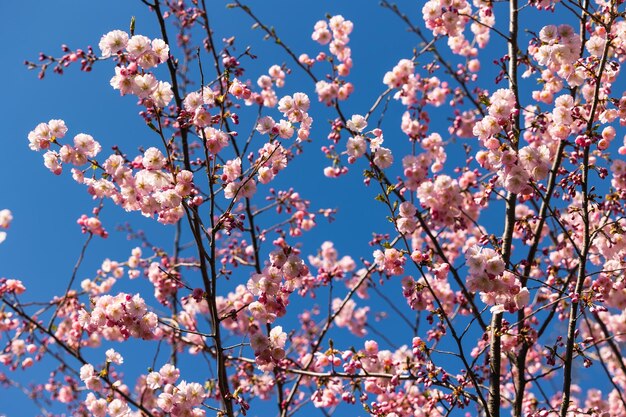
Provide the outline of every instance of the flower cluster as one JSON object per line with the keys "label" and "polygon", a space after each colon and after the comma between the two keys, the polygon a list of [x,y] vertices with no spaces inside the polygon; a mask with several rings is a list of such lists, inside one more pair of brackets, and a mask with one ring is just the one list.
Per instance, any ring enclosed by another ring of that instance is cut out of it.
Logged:
{"label": "flower cluster", "polygon": [[467,24],[474,19],[471,29],[475,36],[475,43],[483,49],[488,43],[490,33],[489,28],[495,26],[495,17],[491,8],[490,2],[479,0],[474,2],[479,8],[477,15],[473,16],[470,3],[466,0],[427,0],[422,9],[423,18],[427,28],[431,30],[434,35],[445,35],[448,39],[448,44],[453,53],[463,56],[473,56],[477,54],[476,48],[466,39],[464,34]]}
{"label": "flower cluster", "polygon": [[191,124],[193,124],[197,129],[201,129],[210,125],[213,120],[211,115],[208,111],[208,109],[215,106],[215,100],[218,93],[209,86],[203,86],[200,91],[195,91],[189,92],[183,101],[183,106],[186,113],[185,114]]}
{"label": "flower cluster", "polygon": [[344,65],[337,68],[340,75],[344,76],[348,75],[352,65],[351,54],[351,50],[347,45],[349,41],[349,36],[353,29],[353,23],[340,15],[336,15],[330,18],[328,22],[320,20],[315,24],[314,31],[312,35],[312,39],[323,45],[329,44],[329,50]]}
{"label": "flower cluster", "polygon": [[[348,155],[347,162],[352,165],[359,158],[366,155],[369,146],[370,154],[367,154],[367,158],[371,160],[378,169],[385,169],[391,166],[394,161],[393,155],[390,149],[385,147],[381,146],[384,142],[383,131],[379,128],[375,128],[369,131],[364,131],[368,125],[367,118],[358,114],[354,114],[345,124],[340,119],[336,119],[333,123],[333,131],[328,135],[328,139],[333,142],[330,146],[322,146],[322,150],[328,159],[332,160],[332,166],[324,167],[324,175],[330,178],[335,178],[348,173],[348,167],[342,165],[342,155]],[[341,138],[341,130],[347,130],[352,136],[348,138],[345,151],[340,153],[336,150],[336,145]]]}
{"label": "flower cluster", "polygon": [[529,175],[533,179],[537,181],[541,180],[547,177],[551,163],[551,154],[549,148],[545,145],[529,146],[526,146],[520,149],[518,155],[520,165]]}
{"label": "flower cluster", "polygon": [[[490,170],[497,171],[498,179],[505,189],[511,193],[528,195],[532,193],[531,180],[538,181],[546,178],[549,172],[555,147],[559,139],[564,140],[576,126],[572,121],[571,110],[572,100],[570,96],[562,96],[556,99],[556,106],[552,115],[554,122],[550,126],[549,130],[552,136],[549,140],[540,140],[530,132],[525,133],[525,138],[532,143],[516,151],[508,145],[511,138],[511,117],[517,112],[515,99],[510,89],[500,89],[493,94],[488,109],[490,113],[481,120],[477,121],[473,129],[474,135],[478,137],[481,143],[487,149],[477,152],[476,159],[480,165]],[[529,113],[525,113],[528,123],[532,124],[533,120]]]}
{"label": "flower cluster", "polygon": [[466,260],[469,270],[469,276],[467,282],[468,290],[475,292],[480,292],[481,300],[489,305],[493,305],[495,310],[513,312],[523,308],[528,304],[530,295],[527,288],[522,288],[518,279],[511,273],[505,270],[505,265],[502,257],[498,254],[493,249],[475,246],[473,246],[466,251]]}
{"label": "flower cluster", "polygon": [[[102,150],[101,146],[91,135],[80,133],[75,136],[73,140],[73,145],[65,144],[55,151],[49,150],[43,155],[45,166],[56,175],[60,175],[62,171],[62,163],[69,163],[75,166],[82,166],[89,162]],[[47,123],[41,123],[32,131],[28,134],[29,146],[31,150],[36,151],[44,150],[50,148],[52,143],[58,144],[57,139],[63,138],[68,130],[63,120],[51,120]]]}
{"label": "flower cluster", "polygon": [[382,130],[377,128],[365,133],[371,133],[370,137],[361,135],[367,126],[367,120],[362,115],[353,115],[346,125],[351,131],[359,133],[352,140],[352,142],[348,141],[347,149],[346,153],[352,158],[352,163],[357,158],[364,154],[363,147],[364,148],[363,137],[368,138],[370,151],[373,157],[373,161],[376,166],[381,169],[385,169],[391,166],[394,160],[393,155],[390,149],[382,146],[384,139]]}
{"label": "flower cluster", "polygon": [[84,214],[77,220],[77,224],[81,227],[83,233],[88,233],[99,236],[103,238],[108,238],[108,232],[104,228],[99,218],[95,217],[89,217]]}
{"label": "flower cluster", "polygon": [[[352,22],[344,19],[342,15],[337,15],[330,18],[328,22],[324,21],[318,21],[315,25],[312,39],[323,45],[328,44],[330,53],[335,56],[340,63],[334,67],[338,75],[344,77],[349,75],[352,65],[351,50],[347,45],[349,41],[349,36],[353,28]],[[316,91],[320,102],[324,102],[329,106],[334,99],[344,100],[353,92],[353,86],[350,82],[345,82],[336,77],[330,82],[323,80],[318,81],[316,85]],[[300,62],[310,64],[310,60],[307,55],[300,56]],[[322,53],[318,56],[317,60],[321,61],[325,59],[326,55]]]}
{"label": "flower cluster", "polygon": [[17,295],[24,293],[26,289],[21,280],[13,279],[0,278],[0,296],[7,293],[11,293]]}
{"label": "flower cluster", "polygon": [[[158,220],[163,223],[174,223],[184,215],[182,200],[188,196],[193,204],[196,191],[193,186],[193,175],[190,171],[184,170],[179,171],[175,176],[169,172],[169,162],[157,148],[152,147],[147,149],[142,156],[138,156],[129,164],[125,163],[124,158],[117,154],[113,154],[104,162],[103,167],[109,179],[92,179],[82,178],[74,173],[78,182],[82,182],[89,187],[89,192],[96,197],[110,197],[116,203],[128,211],[140,210],[146,217],[151,217],[158,212]],[[138,170],[133,176],[133,168]],[[115,184],[119,185],[119,192]]]}
{"label": "flower cluster", "polygon": [[159,337],[158,318],[156,314],[148,311],[145,301],[137,294],[133,296],[125,293],[120,293],[116,296],[104,295],[94,298],[94,306],[91,312],[82,309],[79,313],[79,323],[88,333],[99,333],[109,340],[127,340],[130,336],[143,339],[153,339]]}
{"label": "flower cluster", "polygon": [[495,16],[489,2],[483,0],[474,1],[475,4],[480,4],[478,15],[476,17],[476,21],[472,22],[471,26],[471,30],[474,35],[475,41],[480,48],[485,48],[489,42],[490,36],[490,28],[495,26]]}
{"label": "flower cluster", "polygon": [[432,159],[429,153],[421,153],[417,155],[406,155],[402,160],[404,179],[403,185],[409,190],[416,191],[423,182],[427,178]]}
{"label": "flower cluster", "polygon": [[429,0],[424,5],[422,9],[423,17],[427,27],[432,30],[434,35],[446,35],[452,37],[458,36],[462,34],[472,12],[470,4],[465,0],[456,0],[452,1],[440,0]]}
{"label": "flower cluster", "polygon": [[406,258],[402,252],[394,248],[388,248],[383,251],[381,250],[375,250],[373,254],[374,259],[379,271],[383,272],[388,275],[400,275],[404,273],[404,266],[406,262]]}
{"label": "flower cluster", "polygon": [[61,163],[70,163],[75,166],[81,166],[87,163],[90,159],[95,157],[101,150],[100,144],[89,135],[80,133],[74,137],[74,147],[67,144],[63,145],[58,152],[49,151],[44,154],[44,165],[57,176],[62,172],[62,167]]}
{"label": "flower cluster", "polygon": [[297,134],[298,140],[307,140],[309,136],[312,123],[312,119],[308,113],[310,105],[310,101],[307,95],[303,93],[295,93],[293,97],[288,95],[281,98],[278,104],[278,110],[282,112],[285,119],[276,122],[270,116],[266,116],[260,119],[257,124],[256,129],[260,134],[268,134],[279,137],[283,139],[290,139],[295,132],[294,126],[295,122],[300,124]]}
{"label": "flower cluster", "polygon": [[491,95],[490,102],[488,107],[489,115],[495,119],[499,123],[505,123],[516,110],[516,100],[513,91],[509,89],[499,89]]}
{"label": "flower cluster", "polygon": [[47,123],[41,123],[32,131],[28,134],[29,148],[34,151],[44,150],[49,148],[51,143],[56,141],[56,140],[64,137],[68,130],[63,120],[52,119]]}
{"label": "flower cluster", "polygon": [[489,150],[496,152],[499,150],[501,143],[497,136],[502,132],[506,133],[506,129],[510,126],[510,120],[518,111],[515,96],[512,90],[508,89],[499,89],[490,96],[488,111],[488,115],[476,122],[473,128],[473,134],[480,139],[482,145]]}
{"label": "flower cluster", "polygon": [[268,75],[262,75],[257,80],[257,84],[261,89],[261,93],[253,92],[247,102],[250,104],[255,103],[269,108],[277,106],[278,100],[274,87],[281,88],[285,86],[285,72],[279,65],[272,65],[268,71]]}
{"label": "flower cluster", "polygon": [[[312,119],[308,112],[310,105],[309,97],[303,93],[295,93],[293,97],[288,95],[281,98],[278,104],[278,110],[283,113],[283,116],[287,118],[289,124],[297,123],[301,124],[297,133],[298,140],[304,140],[308,139],[312,122]],[[279,128],[277,133],[282,137],[280,134],[281,129]],[[290,134],[287,138],[291,137]]]}
{"label": "flower cluster", "polygon": [[169,59],[169,46],[161,39],[151,39],[142,35],[135,35],[131,37],[125,32],[117,29],[102,36],[99,45],[104,59],[114,55],[120,62],[115,69],[116,75],[111,79],[110,83],[113,88],[120,91],[121,95],[133,94],[143,101],[146,106],[153,105],[160,108],[167,106],[174,96],[171,86],[168,82],[158,81],[154,75],[145,71],[165,62]]}
{"label": "flower cluster", "polygon": [[[584,67],[580,66],[574,65],[579,58],[581,43],[580,37],[571,26],[564,24],[559,26],[549,25],[543,27],[539,33],[539,38],[536,43],[529,46],[529,52],[533,58],[539,65],[547,67],[551,72],[557,74],[561,79],[566,80],[571,87],[580,86],[586,77]],[[590,41],[592,44],[599,43]],[[590,46],[594,49],[597,47]]]}
{"label": "flower cluster", "polygon": [[396,226],[398,231],[403,234],[411,234],[417,229],[416,209],[414,205],[410,202],[406,201],[400,204],[398,213],[398,217],[396,221]]}
{"label": "flower cluster", "polygon": [[[375,400],[367,404],[369,412],[376,415],[394,416],[414,414],[413,402],[420,404],[421,415],[440,415],[436,407],[436,403],[428,400],[432,396],[441,394],[429,386],[439,377],[445,380],[446,376],[444,371],[425,360],[424,349],[426,344],[418,337],[414,337],[410,348],[404,345],[394,351],[379,349],[378,343],[373,340],[366,340],[361,349],[341,351],[329,348],[326,352],[317,352],[313,355],[305,354],[300,361],[304,367],[309,363],[311,371],[320,372],[330,369],[334,370],[342,368],[346,374],[363,377],[360,400],[364,402],[373,393]],[[357,401],[354,390],[347,389],[342,378],[324,377],[316,381],[318,386],[311,398],[314,406],[319,408],[334,407],[343,402],[353,404]],[[409,373],[417,377],[419,382],[424,380],[426,389],[418,389],[414,381],[401,382],[401,377]]]}
{"label": "flower cluster", "polygon": [[[128,211],[141,211],[143,215],[151,217],[157,212],[159,221],[163,223],[174,223],[184,215],[182,203],[184,198],[189,197],[191,204],[200,204],[202,200],[196,196],[197,192],[193,185],[193,175],[190,171],[182,170],[175,175],[171,174],[168,160],[157,148],[151,147],[132,161],[128,161],[118,153],[111,154],[102,165],[93,159],[101,150],[101,145],[88,134],[77,134],[74,139],[74,146],[66,145],[61,146],[59,151],[48,151],[44,156],[44,163],[54,174],[61,174],[61,162],[80,166],[90,161],[94,168],[103,171],[102,178],[86,178],[83,171],[73,168],[72,173],[75,180],[88,186],[88,192],[95,198],[108,197]],[[51,143],[58,143],[56,138],[62,138],[68,130],[62,120],[52,120],[46,124],[42,122],[29,135],[30,147],[34,150],[47,149]],[[96,218],[81,218],[78,223],[86,229],[104,237],[106,233],[101,228]],[[211,133],[206,141],[215,140],[217,144],[224,139],[217,133]],[[134,174],[132,169],[138,169]]]}
{"label": "flower cluster", "polygon": [[[406,106],[430,104],[436,107],[438,107],[445,103],[446,98],[450,91],[447,82],[443,82],[437,77],[422,77],[416,70],[414,62],[408,59],[401,59],[392,70],[386,73],[383,78],[383,83],[390,88],[398,89],[394,96],[395,100],[399,100]],[[408,134],[407,129],[403,126],[403,131]],[[419,130],[415,128],[411,130]],[[423,130],[425,131],[427,125]]]}
{"label": "flower cluster", "polygon": [[275,364],[280,362],[285,356],[285,346],[287,338],[287,334],[283,330],[281,326],[275,326],[270,332],[267,337],[260,328],[252,325],[249,336],[251,346],[254,351],[256,363],[261,371],[270,371],[274,368]]}
{"label": "flower cluster", "polygon": [[580,128],[582,128],[580,120],[574,120],[574,103],[573,98],[569,95],[562,95],[555,99],[555,107],[551,113],[552,121],[549,130],[550,135],[560,140],[565,140],[571,133],[575,132]]}
{"label": "flower cluster", "polygon": [[446,175],[438,175],[434,181],[430,180],[424,181],[417,190],[417,195],[422,206],[429,209],[430,213],[430,220],[437,225],[453,225],[456,219],[460,217],[463,200],[460,187],[457,181]]}
{"label": "flower cluster", "polygon": [[155,397],[157,389],[161,391],[157,397],[156,404],[161,410],[173,416],[183,416],[204,417],[206,413],[200,406],[207,395],[202,385],[195,382],[180,381],[177,385],[174,385],[180,377],[180,370],[170,364],[166,364],[157,372],[151,372],[145,379],[145,383],[148,389],[152,390]]}
{"label": "flower cluster", "polygon": [[255,274],[248,280],[247,287],[250,293],[258,299],[249,305],[248,310],[252,316],[262,324],[271,323],[278,317],[283,316],[286,312],[286,307],[289,303],[288,296],[299,288],[303,277],[309,275],[309,270],[293,248],[285,246],[270,252],[270,262],[260,274]]}
{"label": "flower cluster", "polygon": [[[171,364],[166,364],[158,371],[154,371],[140,377],[135,389],[142,397],[142,406],[166,413],[174,417],[202,417],[206,416],[205,410],[199,407],[208,395],[201,384],[194,382],[181,381],[176,384],[180,376],[180,370]],[[117,395],[115,392],[108,394],[101,379],[103,372],[97,372],[93,365],[87,363],[81,367],[80,376],[87,389],[94,391],[99,394],[100,398],[93,392],[88,393],[85,404],[90,412],[97,417],[105,417],[108,413],[109,417],[119,417],[135,415],[131,410],[131,406],[124,397]],[[123,364],[123,357],[111,349],[107,353],[107,368],[109,363]]]}

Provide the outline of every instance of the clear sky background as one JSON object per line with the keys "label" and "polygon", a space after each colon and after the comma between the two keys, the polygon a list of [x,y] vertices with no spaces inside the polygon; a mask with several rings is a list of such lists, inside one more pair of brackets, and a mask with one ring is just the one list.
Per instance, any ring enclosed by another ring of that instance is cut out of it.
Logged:
{"label": "clear sky background", "polygon": [[[65,44],[72,48],[96,47],[102,34],[114,29],[128,30],[130,16],[136,16],[136,33],[159,38],[155,19],[139,0],[82,1],[57,0],[53,1],[0,1],[0,33],[5,40],[0,61],[0,77],[3,81],[0,115],[3,127],[0,167],[2,186],[0,209],[9,208],[15,217],[7,238],[0,248],[0,276],[22,279],[28,289],[25,300],[47,300],[53,294],[62,295],[85,238],[75,220],[82,214],[88,214],[94,205],[84,186],[74,183],[68,170],[57,178],[43,166],[42,154],[28,150],[27,134],[39,123],[56,118],[64,119],[69,127],[69,138],[80,132],[91,134],[106,150],[116,144],[132,155],[138,146],[156,146],[155,138],[137,114],[139,110],[133,97],[122,97],[108,85],[114,71],[112,62],[97,63],[91,73],[82,73],[76,64],[61,77],[49,71],[44,80],[37,80],[37,71],[27,71],[23,60],[36,60],[40,51],[56,56],[61,55],[60,45]],[[418,43],[416,38],[406,32],[404,24],[390,12],[379,7],[377,0],[257,1],[247,2],[264,22],[275,27],[280,36],[298,53],[306,52],[311,55],[327,49],[309,39],[314,25],[327,14],[341,14],[356,24],[350,41],[355,66],[349,78],[357,88],[344,107],[345,114],[366,113],[374,99],[385,89],[381,77],[402,58],[410,58]],[[356,260],[371,257],[372,250],[367,243],[372,233],[388,230],[385,208],[372,200],[379,190],[363,188],[361,175],[364,165],[353,166],[351,174],[338,180],[330,180],[323,176],[322,169],[327,163],[319,148],[327,144],[328,120],[334,114],[316,103],[312,113],[314,118],[313,143],[307,144],[305,154],[282,174],[276,187],[295,185],[304,198],[310,199],[314,208],[330,207],[339,209],[335,222],[329,225],[320,219],[318,228],[302,240],[304,254],[314,254],[324,240],[333,240],[341,255],[349,254]],[[216,40],[235,35],[241,51],[248,44],[260,59],[246,66],[250,69],[243,78],[254,81],[273,64],[285,63],[295,71],[279,94],[303,91],[316,101],[312,84],[277,46],[263,41],[261,32],[249,30],[252,22],[239,10],[226,10],[224,1],[210,1]],[[129,221],[135,228],[146,231],[149,241],[170,248],[174,229],[135,213],[129,213],[107,201],[102,219],[110,234],[107,240],[95,238],[80,269],[77,282],[93,275],[104,259],[125,260],[138,242],[127,241],[125,232],[116,232],[115,226]],[[25,396],[14,390],[0,390],[0,413],[10,417],[34,415],[38,412]],[[387,119],[390,129],[386,141],[402,143],[406,140],[398,131],[402,107],[392,102]],[[421,25],[421,2],[397,1],[402,9]],[[446,136],[446,112],[434,113],[431,129]],[[44,366],[36,366],[19,380],[45,380],[47,374]],[[394,298],[405,307],[398,281]],[[485,59],[483,76],[489,77],[494,71]],[[398,331],[399,325],[391,321],[385,324],[387,331]],[[146,364],[137,359],[135,372],[145,371]],[[149,304],[157,305],[149,289],[145,297]],[[501,224],[487,225],[497,234]],[[365,414],[355,407],[349,415]],[[244,284],[248,276],[233,278]],[[400,158],[394,164],[399,174]],[[102,353],[92,357],[100,362]],[[374,305],[374,311],[386,308]],[[205,55],[205,68],[210,65]]]}

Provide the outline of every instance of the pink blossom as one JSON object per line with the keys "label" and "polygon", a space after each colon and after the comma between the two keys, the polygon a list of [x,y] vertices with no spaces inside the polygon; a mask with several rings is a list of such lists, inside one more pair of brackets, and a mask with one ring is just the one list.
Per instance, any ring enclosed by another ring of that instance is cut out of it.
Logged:
{"label": "pink blossom", "polygon": [[394,159],[390,149],[381,147],[375,151],[373,162],[381,169],[385,169],[389,167],[393,164]]}
{"label": "pink blossom", "polygon": [[99,43],[99,47],[102,53],[102,56],[106,58],[119,52],[126,48],[129,40],[129,36],[126,32],[119,30],[114,30],[102,36]]}

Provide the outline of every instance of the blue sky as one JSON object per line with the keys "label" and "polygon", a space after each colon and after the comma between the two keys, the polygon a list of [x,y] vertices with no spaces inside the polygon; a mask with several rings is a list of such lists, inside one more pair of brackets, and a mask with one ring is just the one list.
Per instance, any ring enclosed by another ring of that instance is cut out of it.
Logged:
{"label": "blue sky", "polygon": [[[74,182],[67,171],[57,178],[43,166],[41,154],[28,150],[26,135],[39,123],[55,118],[65,119],[71,136],[81,132],[93,135],[107,150],[118,143],[128,154],[134,154],[138,146],[152,146],[153,137],[137,113],[139,109],[132,97],[122,97],[108,85],[114,68],[111,62],[98,63],[90,73],[81,73],[76,65],[61,76],[48,72],[44,80],[37,80],[37,72],[25,69],[24,60],[36,60],[39,51],[60,56],[60,45],[66,44],[71,48],[96,47],[101,35],[113,29],[127,30],[131,16],[136,16],[136,32],[151,37],[159,37],[154,18],[140,1],[116,0],[101,2],[53,1],[0,2],[0,14],[5,17],[0,33],[5,40],[0,74],[4,82],[0,117],[4,122],[0,170],[4,179],[0,207],[12,210],[14,217],[6,242],[0,246],[0,276],[22,279],[29,290],[25,299],[38,300],[63,292],[86,236],[81,234],[75,220],[83,213],[89,213],[94,204],[84,187]],[[346,114],[366,112],[375,97],[385,89],[381,77],[402,58],[409,58],[418,44],[396,17],[373,0],[288,2],[255,0],[247,2],[264,22],[275,27],[280,36],[298,53],[326,50],[309,39],[313,25],[327,14],[342,14],[356,24],[351,39],[355,67],[349,79],[357,86],[355,92],[344,108]],[[333,240],[341,255],[349,254],[356,260],[370,257],[372,250],[367,244],[372,232],[388,231],[383,205],[372,201],[378,190],[363,188],[361,173],[363,165],[354,166],[349,176],[330,181],[321,174],[326,162],[319,148],[327,144],[328,120],[334,114],[315,103],[313,143],[307,144],[305,154],[284,172],[276,187],[295,185],[303,197],[311,200],[315,208],[330,207],[339,209],[335,222],[329,225],[324,221],[302,240],[305,254],[314,253],[325,240]],[[315,101],[312,84],[276,45],[261,41],[261,32],[249,30],[252,22],[239,10],[225,10],[224,1],[215,1],[211,11],[217,40],[235,34],[240,50],[249,44],[259,59],[251,64],[245,77],[254,81],[272,65],[284,63],[295,70],[280,93],[306,92]],[[125,232],[115,232],[115,226],[127,222],[145,231],[152,242],[170,248],[174,228],[163,226],[136,213],[129,214],[108,202],[103,213],[103,223],[110,233],[109,239],[94,239],[78,274],[78,280],[92,276],[104,258],[124,260],[138,243],[127,241]],[[16,394],[13,401],[0,401],[0,413],[11,417],[37,414],[25,397]],[[402,107],[392,102],[389,109],[387,141],[405,141],[398,128]],[[421,20],[421,5],[404,0],[396,3],[417,22]],[[440,112],[430,129],[446,135],[446,114]],[[45,371],[35,368],[21,380],[46,378]],[[486,59],[483,63],[485,74],[493,72]],[[403,304],[398,283],[395,299]],[[0,391],[0,399],[8,397],[10,391]],[[497,233],[501,226],[492,223],[493,232]],[[399,329],[398,325],[391,324],[386,329]],[[157,303],[147,295],[152,306]]]}

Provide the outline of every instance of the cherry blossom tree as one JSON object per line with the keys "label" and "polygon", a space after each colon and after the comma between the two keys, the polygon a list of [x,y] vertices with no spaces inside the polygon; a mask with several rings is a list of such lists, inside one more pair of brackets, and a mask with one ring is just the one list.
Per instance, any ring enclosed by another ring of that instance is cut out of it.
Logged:
{"label": "cherry blossom tree", "polygon": [[[143,145],[136,150],[77,131],[57,114],[33,127],[23,145],[43,155],[43,165],[55,175],[72,175],[78,191],[93,196],[93,211],[76,219],[86,240],[68,283],[46,300],[30,300],[28,288],[38,284],[15,277],[0,278],[1,383],[28,390],[44,416],[63,410],[77,416],[217,416],[363,413],[379,417],[418,416],[626,416],[626,364],[623,358],[626,301],[625,258],[626,142],[614,141],[626,119],[626,95],[619,80],[621,63],[626,57],[626,10],[622,0],[426,0],[408,10],[383,0],[379,12],[392,14],[417,45],[379,77],[379,85],[357,85],[351,78],[353,48],[367,47],[349,42],[353,31],[371,30],[350,19],[350,8],[343,14],[300,18],[311,39],[306,45],[293,45],[242,0],[226,5],[238,24],[227,34],[215,32],[206,0],[140,0],[154,17],[156,33],[143,32],[129,15],[130,26],[96,36],[97,48],[72,49],[64,45],[60,56],[44,54],[26,65],[42,78],[74,69],[110,72],[110,86],[121,96],[133,96],[145,128]],[[329,164],[318,167],[326,177],[358,179],[337,205],[350,204],[350,193],[368,193],[373,209],[361,209],[364,225],[373,231],[368,253],[340,253],[330,233],[319,248],[306,247],[306,235],[343,213],[316,204],[316,195],[302,195],[298,188],[307,177],[285,173],[320,147]],[[111,260],[103,253],[101,267],[82,282],[77,272],[92,241],[107,238],[112,227],[101,220],[102,210],[141,213],[174,238],[171,249],[151,244],[149,236],[126,225],[126,231],[136,244],[124,259]],[[274,64],[265,69],[256,64],[256,45],[241,44],[236,36],[251,25],[259,43],[272,43]],[[55,364],[48,380],[21,387],[13,375],[29,373],[44,362]],[[150,354],[142,364],[132,363],[120,353],[129,343]],[[15,212],[0,210],[0,243],[6,239]],[[350,103],[357,89],[381,91],[371,103]],[[403,330],[387,331],[390,320]],[[299,73],[307,82],[290,82]]]}

